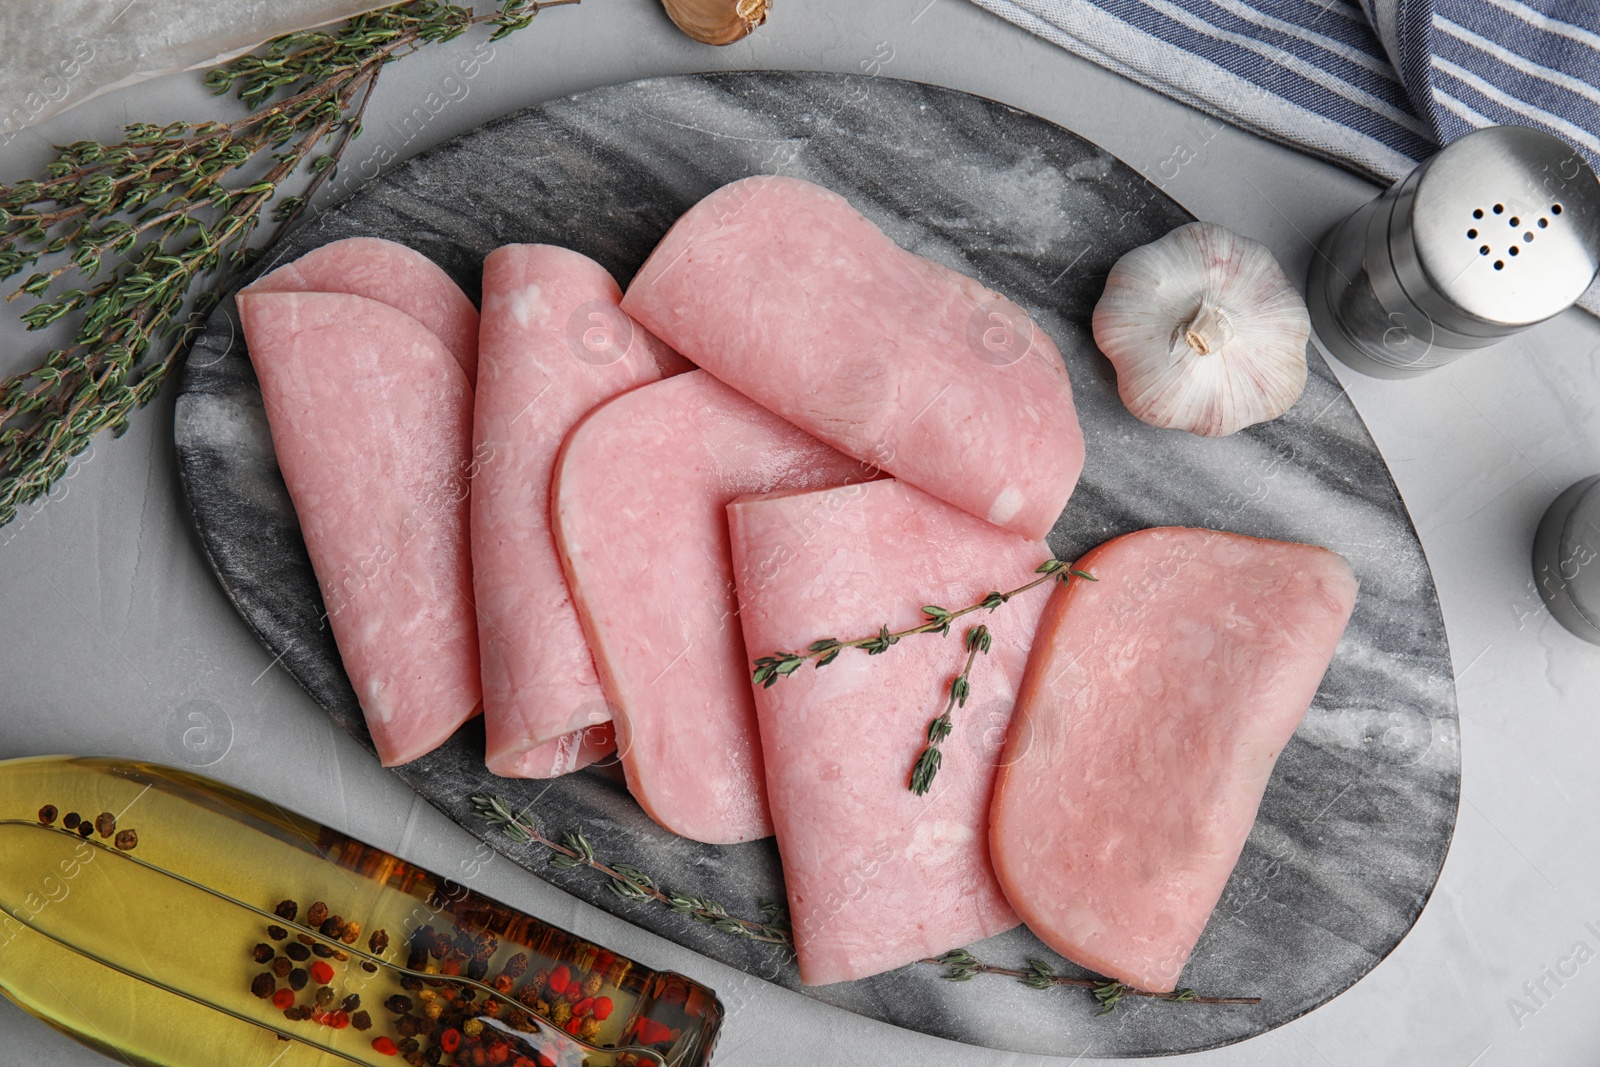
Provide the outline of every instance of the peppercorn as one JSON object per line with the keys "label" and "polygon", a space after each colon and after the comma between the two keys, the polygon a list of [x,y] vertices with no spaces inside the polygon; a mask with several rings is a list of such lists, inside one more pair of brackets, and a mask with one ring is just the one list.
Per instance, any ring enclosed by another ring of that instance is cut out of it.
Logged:
{"label": "peppercorn", "polygon": [[390,1011],[397,1014],[406,1014],[412,1009],[413,1003],[411,999],[399,994],[394,994],[384,1002],[384,1006]]}
{"label": "peppercorn", "polygon": [[534,1013],[544,1018],[549,1018],[552,1010],[550,1003],[543,999],[537,999],[530,1005]]}
{"label": "peppercorn", "polygon": [[343,930],[343,918],[337,915],[332,915],[319,925],[319,930],[325,937],[338,938]]}
{"label": "peppercorn", "polygon": [[[417,999],[426,1003],[436,1000],[440,994],[436,991],[429,988],[419,992]],[[447,994],[452,991],[446,990]]]}
{"label": "peppercorn", "polygon": [[44,825],[52,825],[55,821],[58,815],[58,810],[55,805],[47,804],[39,809],[38,816],[39,822]]}
{"label": "peppercorn", "polygon": [[486,976],[488,971],[488,966],[487,961],[475,958],[470,960],[467,966],[466,971],[467,976],[471,979],[479,981],[483,980]]}
{"label": "peppercorn", "polygon": [[582,1016],[587,1014],[592,1011],[594,1003],[594,998],[590,997],[586,997],[575,1005],[573,1011],[575,1015]]}
{"label": "peppercorn", "polygon": [[370,1014],[365,1010],[359,1010],[352,1013],[351,1018],[351,1025],[359,1031],[365,1031],[371,1028],[372,1024],[372,1020]]}
{"label": "peppercorn", "polygon": [[294,992],[289,988],[279,989],[272,994],[271,1001],[275,1007],[281,1009],[288,1008],[294,1004]]}
{"label": "peppercorn", "polygon": [[320,927],[327,919],[329,915],[328,905],[321,901],[316,901],[310,907],[306,915],[306,925],[313,927]]}
{"label": "peppercorn", "polygon": [[278,903],[273,912],[279,917],[288,921],[294,921],[298,913],[298,905],[296,901],[286,898]]}
{"label": "peppercorn", "polygon": [[564,1001],[555,1004],[549,1015],[549,1019],[557,1025],[563,1025],[572,1018],[572,1005]]}
{"label": "peppercorn", "polygon": [[430,1020],[436,1020],[443,1014],[443,1006],[436,1001],[423,1004],[421,1011],[423,1015]]}
{"label": "peppercorn", "polygon": [[298,991],[304,989],[308,983],[309,979],[308,972],[302,968],[295,968],[291,970],[288,980],[290,986],[293,990]]}
{"label": "peppercorn", "polygon": [[330,986],[321,984],[315,992],[313,1000],[317,1006],[322,1009],[326,1009],[332,1002],[334,998],[334,992]]}
{"label": "peppercorn", "polygon": [[443,960],[438,972],[448,976],[459,976],[462,972],[463,968],[460,960],[453,958]]}
{"label": "peppercorn", "polygon": [[461,1032],[454,1029],[447,1029],[439,1036],[439,1045],[445,1053],[452,1054],[458,1050],[461,1042]]}
{"label": "peppercorn", "polygon": [[334,975],[333,967],[323,961],[314,962],[310,969],[311,976],[320,984],[324,986],[331,982]]}
{"label": "peppercorn", "polygon": [[313,936],[305,934],[298,934],[295,939],[300,943],[307,946],[315,945],[317,942]]}
{"label": "peppercorn", "polygon": [[591,973],[583,982],[581,988],[585,996],[592,997],[598,995],[603,987],[603,977],[598,973]]}
{"label": "peppercorn", "polygon": [[336,1029],[342,1029],[347,1028],[350,1024],[350,1018],[348,1013],[342,1010],[336,1010],[330,1014],[329,1025]]}
{"label": "peppercorn", "polygon": [[350,958],[348,954],[339,950],[332,950],[332,957],[339,962],[347,962]]}
{"label": "peppercorn", "polygon": [[360,994],[352,993],[345,998],[341,1004],[341,1009],[347,1012],[354,1012],[360,1005]]}
{"label": "peppercorn", "polygon": [[591,1044],[598,1043],[601,1033],[601,1024],[596,1018],[588,1017],[581,1023],[578,1035],[582,1040]]}
{"label": "peppercorn", "polygon": [[87,820],[82,820],[78,826],[77,831],[81,837],[86,838],[90,837],[94,831],[93,825]]}
{"label": "peppercorn", "polygon": [[380,928],[372,933],[368,941],[369,949],[374,955],[383,955],[389,946],[389,935],[386,930]]}
{"label": "peppercorn", "polygon": [[[285,954],[297,962],[303,962],[309,958],[310,954],[310,950],[304,945],[297,942],[292,942],[285,947]],[[271,933],[273,928],[269,928],[269,934]]]}
{"label": "peppercorn", "polygon": [[114,845],[119,850],[130,851],[137,846],[138,840],[136,831],[132,829],[126,829],[117,833],[114,839]]}
{"label": "peppercorn", "polygon": [[276,977],[280,979],[287,978],[292,969],[292,963],[287,957],[279,956],[273,960],[270,968]]}
{"label": "peppercorn", "polygon": [[594,1018],[602,1021],[607,1019],[611,1015],[614,1006],[611,998],[604,996],[596,998],[591,1010]]}
{"label": "peppercorn", "polygon": [[266,927],[266,932],[271,939],[275,941],[283,941],[288,935],[287,931],[282,927],[274,925],[270,925]]}
{"label": "peppercorn", "polygon": [[335,953],[333,949],[319,942],[311,945],[311,952],[320,958],[325,959],[333,957]]}
{"label": "peppercorn", "polygon": [[276,990],[276,983],[272,974],[263,972],[257,975],[253,980],[250,987],[253,994],[259,998],[266,999],[272,996]]}
{"label": "peppercorn", "polygon": [[582,1024],[582,1020],[578,1016],[574,1016],[567,1021],[564,1027],[565,1031],[571,1035],[576,1036],[581,1028]]}
{"label": "peppercorn", "polygon": [[362,928],[359,922],[351,920],[344,922],[340,938],[345,944],[354,944],[360,934]]}
{"label": "peppercorn", "polygon": [[422,980],[410,975],[403,976],[399,983],[403,989],[414,992],[423,988]]}
{"label": "peppercorn", "polygon": [[361,969],[369,974],[376,973],[378,969],[376,964],[368,960],[361,961]]}
{"label": "peppercorn", "polygon": [[498,992],[505,994],[510,993],[513,987],[513,978],[503,973],[494,978],[490,984]]}
{"label": "peppercorn", "polygon": [[486,1025],[479,1018],[470,1018],[463,1024],[462,1029],[467,1037],[473,1038],[480,1037]]}
{"label": "peppercorn", "polygon": [[436,1045],[432,1045],[424,1050],[423,1057],[424,1062],[432,1067],[437,1067],[441,1064],[444,1054],[440,1048]]}
{"label": "peppercorn", "polygon": [[253,956],[256,962],[264,964],[273,958],[275,954],[274,948],[266,943],[258,943],[253,950]]}
{"label": "peppercorn", "polygon": [[414,948],[408,955],[406,965],[407,969],[415,971],[422,970],[428,963],[426,949]]}
{"label": "peppercorn", "polygon": [[76,830],[81,821],[81,816],[75,812],[69,812],[63,819],[63,826],[69,830]]}
{"label": "peppercorn", "polygon": [[398,1050],[397,1046],[391,1039],[386,1036],[381,1036],[374,1039],[371,1044],[374,1050],[383,1055],[391,1056],[397,1054]]}
{"label": "peppercorn", "polygon": [[111,837],[115,831],[116,825],[116,818],[111,812],[102,812],[95,818],[95,829],[102,838]]}
{"label": "peppercorn", "polygon": [[421,1031],[420,1021],[416,1016],[408,1015],[401,1015],[395,1020],[394,1027],[396,1033],[406,1037],[412,1036]]}
{"label": "peppercorn", "polygon": [[420,1044],[413,1038],[407,1037],[398,1042],[398,1047],[401,1052],[408,1055],[419,1050]]}

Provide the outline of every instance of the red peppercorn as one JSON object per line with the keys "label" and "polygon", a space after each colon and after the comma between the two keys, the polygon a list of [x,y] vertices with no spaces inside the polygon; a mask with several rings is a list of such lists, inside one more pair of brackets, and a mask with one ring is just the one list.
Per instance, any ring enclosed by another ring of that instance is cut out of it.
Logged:
{"label": "red peppercorn", "polygon": [[350,1025],[350,1017],[349,1013],[341,1010],[330,1013],[329,1025],[336,1029],[344,1029]]}
{"label": "red peppercorn", "polygon": [[582,1016],[591,1012],[595,1003],[595,998],[591,997],[586,997],[578,1002],[573,1009],[574,1016]]}
{"label": "red peppercorn", "polygon": [[294,1001],[294,994],[292,990],[285,988],[279,990],[272,995],[271,1001],[274,1006],[279,1009],[286,1009],[293,1005]]}
{"label": "red peppercorn", "polygon": [[310,971],[312,978],[319,984],[325,985],[331,982],[334,975],[333,967],[324,960],[319,960],[312,964]]}
{"label": "red peppercorn", "polygon": [[558,995],[565,993],[571,981],[571,974],[567,966],[561,965],[553,972],[548,983],[551,990]]}
{"label": "red peppercorn", "polygon": [[453,976],[459,976],[462,972],[462,966],[460,961],[455,959],[448,959],[443,962],[440,967],[440,973],[444,975]]}
{"label": "red peppercorn", "polygon": [[390,1056],[398,1054],[398,1049],[395,1043],[387,1036],[381,1036],[374,1039],[371,1043],[374,1050],[383,1055]]}
{"label": "red peppercorn", "polygon": [[564,1027],[567,1033],[573,1035],[577,1035],[581,1026],[581,1020],[576,1014],[568,1020]]}
{"label": "red peppercorn", "polygon": [[460,1045],[462,1036],[459,1030],[452,1028],[442,1032],[439,1037],[439,1044],[445,1053],[450,1054],[456,1052]]}
{"label": "red peppercorn", "polygon": [[486,1059],[489,1064],[498,1065],[506,1063],[510,1057],[511,1051],[508,1045],[502,1043],[494,1045],[488,1052]]}
{"label": "red peppercorn", "polygon": [[607,996],[600,996],[594,1000],[592,1010],[594,1018],[601,1021],[606,1020],[612,1012],[614,1006],[612,1000]]}

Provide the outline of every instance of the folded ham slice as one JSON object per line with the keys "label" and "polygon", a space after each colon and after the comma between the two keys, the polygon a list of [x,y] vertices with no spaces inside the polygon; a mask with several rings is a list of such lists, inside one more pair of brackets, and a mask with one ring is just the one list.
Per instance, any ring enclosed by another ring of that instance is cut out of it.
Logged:
{"label": "folded ham slice", "polygon": [[1031,929],[1050,946],[1081,965],[1143,990],[1172,991],[1240,854],[1276,759],[1313,699],[1353,609],[1358,584],[1344,558],[1324,549],[1196,529],[1150,529],[1118,538],[1089,553],[1076,565],[1099,579],[1056,590],[1039,627],[996,792],[989,844],[1005,895]]}
{"label": "folded ham slice", "polygon": [[980,517],[1029,537],[1044,538],[1062,512],[1084,464],[1084,446],[1062,357],[1048,336],[1018,306],[967,277],[900,248],[843,198],[810,182],[760,175],[723,186],[682,215],[648,259],[625,294],[623,309],[703,369],[837,449]]}
{"label": "folded ham slice", "polygon": [[[550,490],[556,457],[566,433],[590,409],[619,393],[689,367],[688,363],[630,320],[616,307],[622,292],[606,270],[583,254],[548,245],[509,245],[496,250],[485,260],[479,370],[474,421],[474,480],[472,496],[472,550],[482,664],[488,769],[504,776],[543,777],[572,768],[553,748],[576,756],[599,749],[611,717],[563,573],[551,529]],[[591,728],[588,745],[558,744],[562,735]]]}
{"label": "folded ham slice", "polygon": [[[768,789],[782,862],[802,981],[815,985],[866,977],[1002,932],[1018,922],[995,880],[984,838],[998,755],[1046,592],[1040,589],[1015,599],[995,613],[980,612],[958,621],[949,636],[909,636],[879,656],[846,649],[829,665],[802,669],[755,692]],[[989,592],[1022,586],[1051,554],[1048,546],[987,524],[900,482],[887,480],[829,490],[741,499],[728,509],[743,632],[752,656],[802,650],[819,638],[853,639],[923,623],[922,604],[954,609],[978,602]],[[953,712],[954,731],[942,744],[943,765],[925,796],[908,789],[909,774],[964,662],[964,633],[981,622],[992,630],[992,649],[973,663],[970,700]]]}
{"label": "folded ham slice", "polygon": [[403,245],[378,238],[356,237],[328,243],[263,276],[244,291],[249,292],[330,292],[357,295],[382,303],[408,314],[434,333],[453,355],[471,383],[476,373],[479,320],[477,309],[444,270],[427,257]]}
{"label": "folded ham slice", "polygon": [[349,294],[246,291],[237,298],[246,341],[260,383],[275,452],[323,595],[329,623],[383,764],[405,764],[435,748],[478,709],[480,694],[476,630],[471,595],[467,505],[472,392],[453,354],[420,322],[384,304]]}
{"label": "folded ham slice", "polygon": [[551,502],[555,531],[572,594],[615,718],[620,754],[631,793],[661,826],[686,838],[719,844],[752,840],[771,834],[745,651],[739,629],[724,507],[741,493],[841,484],[875,474],[749,401],[698,370],[639,388],[598,407],[571,432],[558,460]]}

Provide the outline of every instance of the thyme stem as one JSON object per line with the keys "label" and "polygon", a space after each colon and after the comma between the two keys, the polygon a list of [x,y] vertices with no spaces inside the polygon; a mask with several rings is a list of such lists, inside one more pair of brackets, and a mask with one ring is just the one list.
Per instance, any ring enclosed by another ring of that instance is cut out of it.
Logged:
{"label": "thyme stem", "polygon": [[928,743],[918,758],[910,775],[909,788],[918,796],[925,795],[942,765],[941,743],[952,731],[952,712],[958,706],[963,707],[970,693],[970,674],[977,655],[990,651],[991,637],[987,627],[981,624],[969,629],[965,637],[966,659],[961,673],[952,681],[946,706],[942,714],[929,722],[926,734]]}
{"label": "thyme stem", "polygon": [[558,842],[543,834],[534,819],[526,813],[513,812],[503,799],[493,794],[478,794],[471,799],[480,817],[519,843],[542,845],[554,853],[549,862],[560,868],[587,867],[611,879],[610,889],[622,899],[655,901],[727,933],[754,941],[792,947],[792,935],[777,906],[765,905],[762,922],[730,915],[722,905],[708,898],[683,894],[661,888],[644,872],[627,863],[605,863],[596,858],[592,847],[581,832],[569,832]]}
{"label": "thyme stem", "polygon": [[1090,989],[1103,1008],[1095,1014],[1106,1014],[1113,1010],[1122,997],[1127,996],[1186,1003],[1221,1005],[1255,1005],[1261,1003],[1260,997],[1220,997],[1199,995],[1192,989],[1180,988],[1168,993],[1143,991],[1114,980],[1102,978],[1082,978],[1060,975],[1046,962],[1029,959],[1027,969],[1001,967],[980,961],[965,949],[956,949],[934,958],[923,958],[920,963],[945,967],[944,979],[951,981],[966,981],[979,974],[1001,975],[1014,978],[1031,988],[1043,990],[1059,986]]}

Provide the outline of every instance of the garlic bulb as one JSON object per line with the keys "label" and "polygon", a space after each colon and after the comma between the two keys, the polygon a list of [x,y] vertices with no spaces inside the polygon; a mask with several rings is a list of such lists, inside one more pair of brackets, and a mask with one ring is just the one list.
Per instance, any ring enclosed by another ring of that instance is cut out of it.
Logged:
{"label": "garlic bulb", "polygon": [[1305,350],[1311,328],[1306,306],[1266,246],[1214,224],[1198,222],[1181,226],[1156,241],[1127,253],[1113,267],[1092,318],[1095,342],[1116,368],[1119,394],[1130,412],[1147,424],[1221,437],[1285,413],[1303,392],[1307,375]]}
{"label": "garlic bulb", "polygon": [[672,20],[684,33],[701,42],[714,45],[725,45],[743,38],[764,22],[770,7],[770,0],[663,0],[665,9]]}

